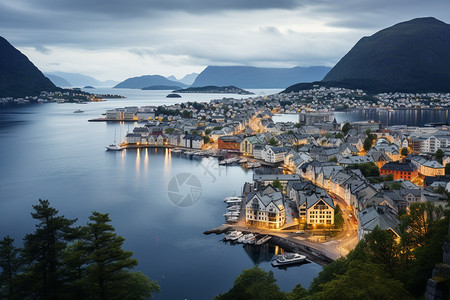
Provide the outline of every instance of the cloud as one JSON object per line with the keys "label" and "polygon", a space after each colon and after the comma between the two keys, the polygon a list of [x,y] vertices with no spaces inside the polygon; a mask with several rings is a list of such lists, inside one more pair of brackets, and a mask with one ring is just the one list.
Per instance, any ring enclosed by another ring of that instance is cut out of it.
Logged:
{"label": "cloud", "polygon": [[36,51],[41,52],[39,53],[45,54],[47,55],[51,53],[51,50],[48,48],[41,45],[36,46],[34,47]]}
{"label": "cloud", "polygon": [[246,65],[280,67],[319,65],[333,66],[362,36],[371,35],[381,29],[416,17],[434,16],[449,24],[450,0],[438,0],[426,3],[421,0],[369,0],[365,1],[355,0],[332,1],[328,0],[231,0],[227,1],[211,0],[132,0],[128,1],[118,0],[77,1],[61,0],[3,0],[0,4],[0,27],[5,38],[28,55],[37,66],[45,70],[79,72],[103,79],[114,79],[119,80],[128,75],[155,74],[183,76],[187,73],[201,71],[206,65]]}

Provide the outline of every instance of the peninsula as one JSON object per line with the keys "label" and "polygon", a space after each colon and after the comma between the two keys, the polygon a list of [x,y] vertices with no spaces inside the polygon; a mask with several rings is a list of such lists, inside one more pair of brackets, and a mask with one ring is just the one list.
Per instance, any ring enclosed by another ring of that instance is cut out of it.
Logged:
{"label": "peninsula", "polygon": [[179,93],[224,93],[235,94],[250,95],[255,93],[253,93],[248,91],[237,87],[235,86],[225,86],[221,87],[215,86],[205,86],[203,87],[192,87],[184,89],[175,90],[174,92]]}

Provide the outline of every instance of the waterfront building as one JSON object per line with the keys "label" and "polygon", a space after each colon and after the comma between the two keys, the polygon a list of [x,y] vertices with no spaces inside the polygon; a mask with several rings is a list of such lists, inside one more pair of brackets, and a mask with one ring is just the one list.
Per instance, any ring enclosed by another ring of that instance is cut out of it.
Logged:
{"label": "waterfront building", "polygon": [[240,149],[240,145],[243,139],[242,137],[238,136],[222,136],[218,138],[218,149],[227,150],[234,150],[239,151]]}
{"label": "waterfront building", "polygon": [[333,117],[333,113],[331,112],[300,112],[298,116],[299,116],[299,123],[305,125],[313,125],[317,123],[320,123],[331,122]]}
{"label": "waterfront building", "polygon": [[141,134],[137,133],[128,133],[126,136],[126,142],[129,144],[137,144],[141,143],[141,138],[142,138]]}
{"label": "waterfront building", "polygon": [[282,227],[285,223],[286,218],[285,213],[285,208],[282,193],[269,185],[260,190],[255,192],[251,192],[247,194],[247,200],[245,208],[245,221],[247,225],[255,226],[272,229],[277,229]]}
{"label": "waterfront building", "polygon": [[197,135],[187,134],[181,136],[180,145],[183,147],[197,149],[201,149],[203,146],[203,138]]}

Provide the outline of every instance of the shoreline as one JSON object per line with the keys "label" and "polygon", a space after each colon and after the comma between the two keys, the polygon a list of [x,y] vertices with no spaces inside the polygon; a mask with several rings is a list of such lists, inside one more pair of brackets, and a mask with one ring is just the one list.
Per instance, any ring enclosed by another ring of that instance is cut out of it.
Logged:
{"label": "shoreline", "polygon": [[[307,245],[298,240],[294,241],[288,239],[280,236],[274,232],[266,234],[272,237],[267,243],[275,246],[279,246],[289,252],[296,252],[304,255],[311,261],[323,266],[335,261],[338,257],[333,258],[316,248],[312,245]],[[236,226],[224,224],[220,226],[206,231],[202,234],[209,235],[213,233],[217,235],[225,233],[234,229]],[[257,234],[261,234],[261,229],[249,227],[241,232],[251,232]]]}

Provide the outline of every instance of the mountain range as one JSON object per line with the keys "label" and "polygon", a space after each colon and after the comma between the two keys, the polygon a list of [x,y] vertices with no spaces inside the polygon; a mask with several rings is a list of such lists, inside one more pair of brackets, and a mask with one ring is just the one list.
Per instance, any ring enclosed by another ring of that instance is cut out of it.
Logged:
{"label": "mountain range", "polygon": [[323,66],[304,67],[284,68],[263,68],[244,66],[207,66],[197,77],[192,85],[193,87],[208,86],[212,85],[217,86],[237,86],[241,88],[285,88],[293,84],[300,82],[308,82],[322,80],[327,73],[332,68]]}
{"label": "mountain range", "polygon": [[45,77],[42,73],[27,57],[14,47],[4,38],[0,36],[0,97],[16,97],[37,95],[42,91],[53,91],[58,89],[47,77]]}
{"label": "mountain range", "polygon": [[[337,86],[349,88],[358,88],[373,92],[450,92],[450,25],[431,17],[419,18],[397,24],[391,27],[382,30],[369,37],[363,37],[330,71],[321,82],[313,83],[329,86]],[[308,84],[299,84],[288,88],[285,92],[295,91],[300,89],[309,88]]]}
{"label": "mountain range", "polygon": [[188,86],[178,81],[173,81],[166,78],[160,75],[144,75],[144,76],[129,78],[113,87],[116,88],[120,88],[141,89],[146,88],[154,86],[177,86],[183,88]]}

